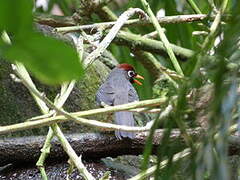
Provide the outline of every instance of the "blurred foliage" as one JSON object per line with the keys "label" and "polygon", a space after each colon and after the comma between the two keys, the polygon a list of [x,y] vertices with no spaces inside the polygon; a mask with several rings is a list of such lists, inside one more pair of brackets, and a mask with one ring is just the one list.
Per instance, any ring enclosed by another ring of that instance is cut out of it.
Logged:
{"label": "blurred foliage", "polygon": [[7,31],[12,37],[12,46],[7,41],[5,36],[5,41],[0,40],[0,54],[8,60],[21,62],[39,79],[43,82],[50,84],[57,84],[74,79],[77,79],[81,77],[83,73],[83,69],[78,56],[76,50],[71,47],[60,41],[43,35],[39,33],[34,32],[33,28],[32,5],[32,1],[27,0],[15,1],[7,1],[3,0],[5,1],[0,1],[0,32]]}

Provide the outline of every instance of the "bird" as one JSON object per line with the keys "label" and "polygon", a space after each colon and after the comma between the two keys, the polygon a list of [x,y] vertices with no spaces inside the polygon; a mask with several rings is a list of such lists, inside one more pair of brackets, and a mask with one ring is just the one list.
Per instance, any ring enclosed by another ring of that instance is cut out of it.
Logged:
{"label": "bird", "polygon": [[[136,101],[140,101],[137,93],[135,89],[132,84],[135,83],[139,85],[142,85],[142,83],[134,78],[144,79],[144,77],[136,73],[136,72],[132,65],[124,63],[125,64],[120,64],[115,67],[109,74],[106,80],[99,88],[96,94],[96,100],[97,104],[103,107],[108,106],[112,106],[124,104]],[[115,112],[114,115],[115,124],[119,125],[134,126],[134,122],[133,113],[131,112],[125,111],[121,111],[119,112]],[[115,134],[116,138],[120,140],[123,138],[128,138],[132,139],[136,137],[134,132],[129,132],[117,130],[116,129]]]}

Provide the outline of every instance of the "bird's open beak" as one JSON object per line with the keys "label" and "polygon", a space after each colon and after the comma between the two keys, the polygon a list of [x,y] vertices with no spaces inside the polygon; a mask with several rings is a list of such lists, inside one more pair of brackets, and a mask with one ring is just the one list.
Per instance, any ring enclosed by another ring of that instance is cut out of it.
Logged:
{"label": "bird's open beak", "polygon": [[[144,77],[137,74],[135,77],[136,78],[145,80],[144,79]],[[143,84],[139,81],[135,79],[133,80],[134,82],[135,83],[139,85],[141,85]]]}

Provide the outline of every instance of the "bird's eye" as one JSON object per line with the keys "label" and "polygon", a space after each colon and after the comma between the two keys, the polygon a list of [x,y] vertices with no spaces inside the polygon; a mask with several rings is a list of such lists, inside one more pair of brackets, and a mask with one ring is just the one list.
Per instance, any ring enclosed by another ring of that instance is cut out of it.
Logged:
{"label": "bird's eye", "polygon": [[135,76],[135,72],[133,71],[128,71],[128,76],[130,77],[134,77]]}

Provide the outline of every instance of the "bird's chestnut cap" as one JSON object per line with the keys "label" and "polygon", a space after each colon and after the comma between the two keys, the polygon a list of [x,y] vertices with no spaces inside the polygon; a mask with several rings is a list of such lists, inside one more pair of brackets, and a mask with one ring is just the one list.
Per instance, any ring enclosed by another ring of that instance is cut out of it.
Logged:
{"label": "bird's chestnut cap", "polygon": [[133,66],[129,64],[123,63],[125,64],[121,64],[117,65],[117,67],[128,71],[130,70],[134,70]]}
{"label": "bird's chestnut cap", "polygon": [[[123,69],[127,71],[134,71],[135,73],[135,71],[132,65],[124,63],[125,64],[121,64],[117,65],[117,67]],[[135,77],[134,78],[144,79],[144,77],[140,75],[139,76],[136,72],[135,74]],[[143,84],[139,81],[135,79],[133,79],[133,82],[139,85],[141,85]]]}

